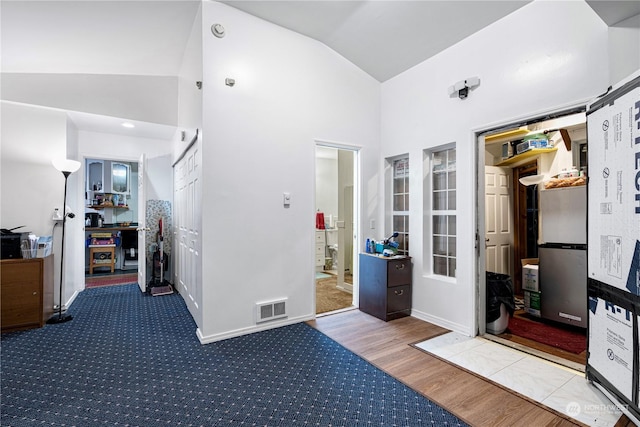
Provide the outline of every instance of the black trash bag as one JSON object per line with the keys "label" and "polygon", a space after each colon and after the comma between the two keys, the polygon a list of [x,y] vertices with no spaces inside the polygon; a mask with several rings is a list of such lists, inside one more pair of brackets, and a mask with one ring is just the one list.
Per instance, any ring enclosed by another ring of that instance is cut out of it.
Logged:
{"label": "black trash bag", "polygon": [[486,298],[487,302],[486,315],[486,322],[489,323],[494,321],[500,318],[500,304],[504,304],[510,316],[513,316],[515,309],[515,303],[511,278],[509,275],[490,272],[486,272]]}

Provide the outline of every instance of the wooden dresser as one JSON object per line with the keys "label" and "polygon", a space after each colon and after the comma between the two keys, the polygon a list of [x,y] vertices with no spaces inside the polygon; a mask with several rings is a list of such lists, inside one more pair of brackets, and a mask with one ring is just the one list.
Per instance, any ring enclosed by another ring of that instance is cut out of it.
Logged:
{"label": "wooden dresser", "polygon": [[2,332],[42,327],[53,314],[54,298],[54,268],[53,263],[54,255],[43,258],[25,259],[14,259],[2,260],[0,266],[0,299],[1,307],[0,322]]}
{"label": "wooden dresser", "polygon": [[412,266],[410,257],[386,257],[361,253],[359,270],[360,274],[359,281],[359,309],[364,312],[386,321],[408,316],[411,314],[412,291]]}

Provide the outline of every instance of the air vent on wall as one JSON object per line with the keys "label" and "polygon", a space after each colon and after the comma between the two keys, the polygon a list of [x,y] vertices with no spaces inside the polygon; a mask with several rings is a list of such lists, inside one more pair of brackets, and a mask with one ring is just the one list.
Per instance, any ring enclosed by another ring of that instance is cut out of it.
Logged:
{"label": "air vent on wall", "polygon": [[286,308],[286,299],[279,300],[259,303],[256,304],[257,316],[257,323],[276,319],[280,318],[287,317]]}

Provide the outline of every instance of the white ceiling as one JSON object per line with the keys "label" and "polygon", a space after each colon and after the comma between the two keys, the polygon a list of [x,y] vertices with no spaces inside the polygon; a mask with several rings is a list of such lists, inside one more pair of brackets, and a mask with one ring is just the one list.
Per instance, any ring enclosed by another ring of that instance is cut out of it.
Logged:
{"label": "white ceiling", "polygon": [[[1,4],[2,71],[21,73],[85,73],[92,74],[177,75],[182,56],[198,7],[198,1],[188,0],[99,1],[95,0],[53,1],[3,0]],[[384,81],[421,62],[526,4],[528,0],[497,1],[493,0],[459,1],[372,0],[364,1],[252,1],[232,0],[223,3],[321,41],[380,81]]]}
{"label": "white ceiling", "polygon": [[56,1],[3,0],[0,4],[1,22],[2,72],[19,73],[60,73],[176,76],[197,10],[198,2],[190,1],[96,1],[92,0]]}
{"label": "white ceiling", "polygon": [[[134,137],[167,140],[172,140],[176,130],[173,126],[130,120],[87,113],[69,111],[67,114],[69,118],[79,130],[104,133],[124,135]],[[124,122],[134,126],[133,128],[123,126]]]}
{"label": "white ceiling", "polygon": [[[9,73],[72,73],[177,76],[183,54],[200,1],[186,0],[166,0],[112,1],[86,0],[65,1],[1,0],[0,5],[1,71]],[[414,0],[275,1],[267,0],[255,1],[231,0],[224,3],[322,42],[380,81],[384,81],[423,61],[528,3],[524,0],[504,1],[486,0],[464,1]],[[640,12],[640,1],[587,1],[609,26]],[[90,123],[96,121],[77,118],[77,123]]]}
{"label": "white ceiling", "polygon": [[322,42],[380,81],[385,81],[438,53],[528,3],[524,0],[506,1],[485,0],[462,1],[382,1],[255,1],[231,0],[224,3]]}
{"label": "white ceiling", "polygon": [[628,18],[640,14],[640,1],[636,0],[586,0],[587,4],[591,7],[608,26],[612,26],[620,23]]}

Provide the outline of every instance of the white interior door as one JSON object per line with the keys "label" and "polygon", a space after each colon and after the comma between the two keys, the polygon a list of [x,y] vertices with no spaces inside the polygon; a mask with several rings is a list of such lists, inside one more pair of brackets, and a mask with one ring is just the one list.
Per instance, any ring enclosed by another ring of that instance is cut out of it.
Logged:
{"label": "white interior door", "polygon": [[492,166],[485,166],[485,210],[486,271],[511,275],[513,274],[513,226],[512,203],[512,169]]}
{"label": "white interior door", "polygon": [[147,254],[146,245],[146,196],[145,192],[146,176],[146,159],[144,153],[139,158],[138,173],[138,225],[137,229],[138,241],[138,283],[141,291],[146,292],[146,258]]}
{"label": "white interior door", "polygon": [[194,318],[198,319],[201,297],[200,280],[198,274],[200,266],[200,252],[201,196],[200,179],[201,175],[199,146],[197,143],[188,149],[183,158],[174,165],[174,220],[177,239],[177,269],[175,283],[187,306]]}

